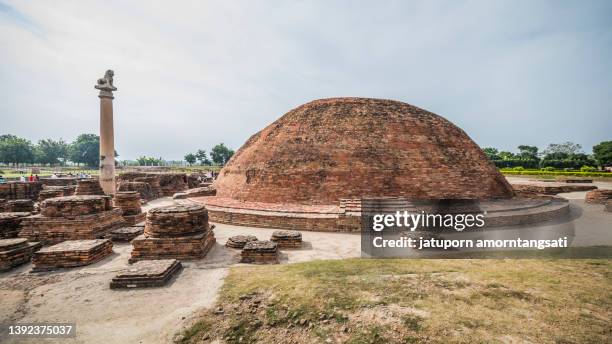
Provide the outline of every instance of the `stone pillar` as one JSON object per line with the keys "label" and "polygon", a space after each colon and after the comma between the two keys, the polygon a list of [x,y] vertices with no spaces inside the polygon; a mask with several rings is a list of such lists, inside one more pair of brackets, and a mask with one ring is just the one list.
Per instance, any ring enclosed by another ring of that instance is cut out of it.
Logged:
{"label": "stone pillar", "polygon": [[107,70],[104,77],[98,80],[95,88],[99,90],[100,106],[100,184],[102,188],[107,195],[115,194],[115,166],[114,151],[115,153],[114,142],[113,113],[113,91],[118,90],[113,84],[114,71]]}

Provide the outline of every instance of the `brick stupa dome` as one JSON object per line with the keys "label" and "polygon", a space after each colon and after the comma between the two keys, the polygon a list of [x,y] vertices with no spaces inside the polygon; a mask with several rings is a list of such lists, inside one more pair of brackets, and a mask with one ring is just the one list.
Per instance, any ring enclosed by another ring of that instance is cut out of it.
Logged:
{"label": "brick stupa dome", "polygon": [[477,199],[512,198],[513,189],[480,149],[465,132],[441,116],[402,102],[388,100],[361,98],[333,98],[316,100],[295,108],[250,138],[236,153],[223,169],[215,183],[218,197],[254,202],[304,204],[337,204],[340,199],[366,197],[401,196],[411,199]]}

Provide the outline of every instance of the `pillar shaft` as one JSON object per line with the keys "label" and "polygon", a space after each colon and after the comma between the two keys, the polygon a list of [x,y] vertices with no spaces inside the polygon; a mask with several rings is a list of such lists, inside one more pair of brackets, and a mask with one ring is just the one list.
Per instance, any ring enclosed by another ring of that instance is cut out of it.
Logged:
{"label": "pillar shaft", "polygon": [[115,176],[114,137],[113,114],[113,99],[110,97],[101,97],[100,98],[100,183],[103,189],[106,194],[115,194]]}

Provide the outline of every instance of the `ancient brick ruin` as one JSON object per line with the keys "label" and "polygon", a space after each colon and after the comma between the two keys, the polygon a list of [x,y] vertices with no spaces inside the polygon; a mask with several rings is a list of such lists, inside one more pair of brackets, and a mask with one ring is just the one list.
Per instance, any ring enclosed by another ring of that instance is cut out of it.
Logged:
{"label": "ancient brick ruin", "polygon": [[38,202],[42,202],[47,199],[56,197],[60,197],[64,196],[64,191],[61,189],[44,189],[40,191],[38,199]]}
{"label": "ancient brick ruin", "polygon": [[238,249],[241,249],[249,242],[258,240],[256,236],[252,235],[237,235],[229,238],[226,242],[226,247]]}
{"label": "ancient brick ruin", "polygon": [[181,263],[175,259],[164,259],[160,260],[152,260],[140,261],[133,264],[117,274],[112,280],[110,284],[110,289],[129,288],[160,287],[167,284],[182,268]]}
{"label": "ancient brick ruin", "polygon": [[41,214],[29,216],[22,219],[19,236],[34,241],[41,241],[45,244],[57,243],[67,240],[76,240],[93,239],[104,237],[113,229],[124,226],[124,221],[121,215],[121,210],[112,208],[110,196],[84,195],[82,196],[68,196],[48,199],[41,203]]}
{"label": "ancient brick ruin", "polygon": [[75,195],[104,195],[104,192],[102,188],[98,179],[82,179],[77,181],[77,185]]}
{"label": "ancient brick ruin", "polygon": [[249,241],[244,247],[241,253],[241,263],[262,264],[275,264],[279,263],[279,253],[277,245],[275,242],[267,241]]}
{"label": "ancient brick ruin", "polygon": [[605,204],[607,200],[612,199],[612,190],[598,189],[587,192],[585,198],[585,202],[595,204]]}
{"label": "ancient brick ruin", "polygon": [[141,209],[141,201],[140,194],[135,191],[118,191],[114,196],[113,203],[114,201],[114,206],[120,209],[123,217],[127,225],[133,225],[140,222],[144,221],[145,215]]}
{"label": "ancient brick ruin", "polygon": [[135,238],[141,235],[144,231],[144,227],[136,226],[126,226],[128,227],[123,227],[111,230],[110,233],[110,237],[113,241],[124,242],[129,242]]}
{"label": "ancient brick ruin", "polygon": [[12,239],[0,239],[0,272],[7,271],[15,267],[30,261],[33,253],[41,248],[42,244],[35,242],[29,242],[25,239],[21,238],[14,238]]}
{"label": "ancient brick ruin", "polygon": [[20,225],[23,218],[32,214],[29,212],[0,212],[0,239],[16,238],[20,230]]}
{"label": "ancient brick ruin", "polygon": [[173,205],[164,207],[154,208],[147,213],[144,234],[132,240],[133,249],[130,261],[134,262],[139,260],[172,258],[181,260],[200,259],[206,255],[215,242],[214,234],[208,222],[208,212],[202,205]]}
{"label": "ancient brick ruin", "polygon": [[280,249],[290,249],[301,248],[302,244],[302,235],[300,232],[283,230],[277,230],[279,231],[274,231],[272,235],[270,240],[276,243]]}
{"label": "ancient brick ruin", "polygon": [[612,199],[607,199],[605,205],[604,210],[607,212],[612,212]]}
{"label": "ancient brick ruin", "polygon": [[56,269],[77,267],[92,264],[99,261],[112,254],[112,242],[108,239],[97,239],[93,240],[75,240],[65,241],[42,249],[34,253],[33,262],[33,267],[32,272],[56,270]]}
{"label": "ancient brick ruin", "polygon": [[154,199],[157,197],[153,193],[151,187],[148,183],[144,182],[133,182],[128,181],[124,182],[121,182],[118,187],[118,191],[134,191],[139,193],[141,199],[145,201],[149,201]]}
{"label": "ancient brick ruin", "polygon": [[4,184],[0,184],[0,199],[15,200],[20,199],[24,199],[37,200],[39,192],[43,189],[43,184],[40,182],[14,182],[12,181]]}

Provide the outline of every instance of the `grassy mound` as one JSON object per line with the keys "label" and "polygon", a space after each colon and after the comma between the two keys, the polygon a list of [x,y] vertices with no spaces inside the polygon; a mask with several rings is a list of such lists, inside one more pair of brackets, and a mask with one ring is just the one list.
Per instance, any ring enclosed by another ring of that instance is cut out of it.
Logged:
{"label": "grassy mound", "polygon": [[198,321],[179,335],[177,341],[181,343],[206,343],[216,341],[232,343],[442,343],[518,342],[544,343],[603,343],[610,339],[612,308],[612,260],[391,260],[351,259],[332,261],[318,261],[288,265],[233,267],[226,280],[216,307],[202,314]]}

